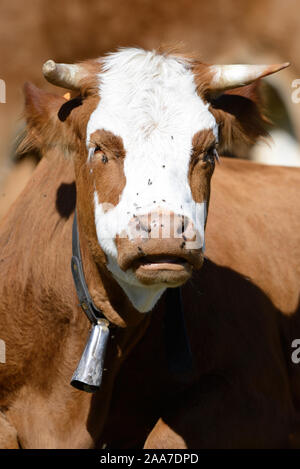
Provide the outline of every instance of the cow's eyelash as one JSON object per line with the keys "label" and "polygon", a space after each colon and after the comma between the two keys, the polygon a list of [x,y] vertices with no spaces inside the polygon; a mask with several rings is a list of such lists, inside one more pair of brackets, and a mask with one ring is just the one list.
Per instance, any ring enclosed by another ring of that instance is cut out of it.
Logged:
{"label": "cow's eyelash", "polygon": [[119,159],[120,158],[125,156],[123,151],[117,146],[113,146],[113,145],[108,148],[94,142],[91,142],[93,146],[89,149],[91,157],[92,156],[96,153],[101,152],[107,155],[108,154],[112,155]]}
{"label": "cow's eyelash", "polygon": [[211,145],[208,149],[202,152],[203,154],[203,161],[208,162],[212,164],[214,164],[216,160],[218,163],[220,162],[218,153],[215,145]]}
{"label": "cow's eyelash", "polygon": [[205,157],[205,156],[210,154],[215,156],[216,159],[218,159],[217,150],[216,151],[216,146],[213,142],[213,144],[207,148],[193,148],[192,153],[194,157],[199,158],[203,155],[203,160]]}
{"label": "cow's eyelash", "polygon": [[95,145],[94,149],[94,153],[101,151],[103,151],[102,147],[99,145]]}
{"label": "cow's eyelash", "polygon": [[89,149],[89,160],[97,153],[103,153],[102,159],[105,164],[108,160],[101,146],[96,144],[94,144],[94,146]]}

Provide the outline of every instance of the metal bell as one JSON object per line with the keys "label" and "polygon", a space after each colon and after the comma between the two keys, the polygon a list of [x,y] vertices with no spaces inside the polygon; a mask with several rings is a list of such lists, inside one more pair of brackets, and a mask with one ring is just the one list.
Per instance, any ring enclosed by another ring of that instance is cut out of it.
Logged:
{"label": "metal bell", "polygon": [[71,385],[77,389],[92,393],[96,392],[100,387],[102,379],[103,367],[106,349],[109,336],[109,322],[105,319],[99,319],[97,324],[93,324],[92,329],[77,368],[74,373],[71,380]]}

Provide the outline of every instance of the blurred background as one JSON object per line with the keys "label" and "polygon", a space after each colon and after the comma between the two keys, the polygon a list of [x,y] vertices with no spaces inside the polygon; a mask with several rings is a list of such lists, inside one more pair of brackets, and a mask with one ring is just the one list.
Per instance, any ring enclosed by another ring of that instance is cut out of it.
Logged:
{"label": "blurred background", "polygon": [[0,78],[6,82],[6,103],[0,103],[0,219],[28,180],[37,162],[34,154],[17,161],[14,155],[14,141],[22,126],[23,93],[22,88],[25,81],[30,81],[42,88],[63,94],[63,90],[53,87],[44,80],[41,70],[44,62],[50,58],[60,62],[72,62],[100,56],[121,46],[139,46],[152,49],[162,44],[173,45],[184,43],[186,51],[196,52],[204,63],[277,63],[289,61],[291,65],[288,69],[265,79],[263,89],[269,116],[274,124],[270,131],[272,138],[268,144],[259,143],[247,154],[237,156],[269,164],[300,166],[300,105],[292,101],[292,81],[300,78],[300,0],[197,0],[25,0],[0,0]]}

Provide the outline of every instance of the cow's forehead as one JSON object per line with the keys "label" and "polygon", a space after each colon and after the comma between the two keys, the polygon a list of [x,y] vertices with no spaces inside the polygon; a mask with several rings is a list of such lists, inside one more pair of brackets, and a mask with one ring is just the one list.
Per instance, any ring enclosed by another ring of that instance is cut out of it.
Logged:
{"label": "cow's forehead", "polygon": [[91,134],[100,129],[104,129],[120,136],[123,140],[126,151],[130,151],[131,146],[152,147],[156,144],[160,146],[165,142],[176,139],[176,145],[182,146],[182,150],[190,146],[193,135],[201,129],[212,129],[217,139],[217,125],[213,115],[208,111],[208,106],[197,93],[193,74],[187,60],[171,56],[158,55],[157,53],[135,49],[126,49],[110,55],[105,59],[102,65],[102,71],[99,75],[99,89],[100,101],[98,106],[90,117],[87,128],[87,145]]}

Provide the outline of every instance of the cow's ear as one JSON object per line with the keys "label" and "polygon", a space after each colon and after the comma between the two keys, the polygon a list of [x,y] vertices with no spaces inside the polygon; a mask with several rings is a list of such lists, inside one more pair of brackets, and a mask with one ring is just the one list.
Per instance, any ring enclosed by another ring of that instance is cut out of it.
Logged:
{"label": "cow's ear", "polygon": [[50,117],[56,115],[59,109],[66,101],[64,97],[51,93],[45,91],[40,89],[30,82],[26,82],[24,85],[25,105],[25,112],[27,117],[37,118],[41,121]]}
{"label": "cow's ear", "polygon": [[33,149],[44,153],[46,148],[54,148],[56,144],[59,145],[65,132],[62,125],[59,115],[60,110],[67,101],[64,97],[53,94],[40,89],[31,83],[27,82],[24,86],[25,104],[24,115],[26,122],[26,127],[25,136],[22,140],[18,149],[18,153],[22,153],[27,152]]}
{"label": "cow's ear", "polygon": [[264,115],[262,110],[263,106],[260,88],[260,80],[257,80],[249,85],[227,91],[216,98],[211,100],[210,110],[214,115],[219,126],[219,154],[228,153],[235,156],[244,156],[252,145],[261,137],[265,137],[269,135],[266,129],[270,122]]}

